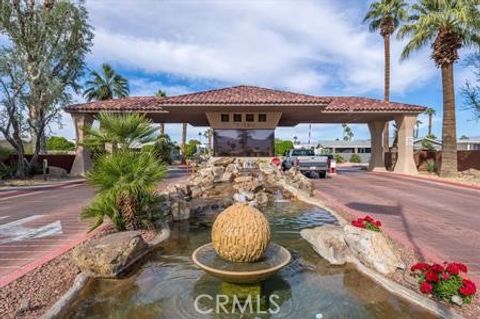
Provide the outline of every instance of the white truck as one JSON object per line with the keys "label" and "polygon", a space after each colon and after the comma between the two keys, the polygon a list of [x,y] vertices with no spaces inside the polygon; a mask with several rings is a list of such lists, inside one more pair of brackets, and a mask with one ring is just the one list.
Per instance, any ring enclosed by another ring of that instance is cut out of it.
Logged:
{"label": "white truck", "polygon": [[282,162],[282,168],[285,170],[289,169],[292,167],[298,167],[301,172],[307,175],[312,175],[313,172],[318,173],[320,178],[325,178],[329,169],[330,163],[330,159],[328,155],[315,155],[314,149],[291,149],[284,154],[284,158]]}

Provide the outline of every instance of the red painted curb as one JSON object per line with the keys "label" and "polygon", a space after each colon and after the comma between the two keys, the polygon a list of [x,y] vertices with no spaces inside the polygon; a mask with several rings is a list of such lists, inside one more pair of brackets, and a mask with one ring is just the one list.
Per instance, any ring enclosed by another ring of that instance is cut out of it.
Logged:
{"label": "red painted curb", "polygon": [[394,174],[393,176],[398,176],[403,177],[409,179],[426,181],[438,184],[444,184],[448,185],[461,187],[476,190],[480,190],[480,186],[475,185],[471,185],[453,181],[443,180],[439,180],[437,179],[419,175],[413,175],[391,172],[369,172],[369,173],[386,176],[392,176],[392,174]]}
{"label": "red painted curb", "polygon": [[22,190],[9,191],[5,191],[5,193],[1,192],[0,193],[0,199],[18,195],[26,194],[31,193],[38,191],[53,189],[59,188],[71,185],[82,184],[86,182],[83,179],[82,181],[78,181],[68,182],[60,184],[41,186],[40,186],[33,188],[29,188]]}
{"label": "red painted curb", "polygon": [[0,289],[12,282],[18,279],[31,271],[40,267],[55,258],[65,253],[74,247],[78,245],[86,240],[90,238],[104,227],[100,227],[95,230],[89,233],[81,234],[75,238],[59,248],[54,250],[34,261],[0,278]]}
{"label": "red painted curb", "polygon": [[[358,218],[359,217],[364,217],[365,213],[350,208],[346,206],[341,203],[335,198],[316,189],[314,191],[314,195],[326,201],[327,205],[332,208],[336,210],[340,210],[352,215],[352,217]],[[382,230],[395,240],[404,246],[409,248],[415,251],[415,249],[407,238],[400,232],[389,227],[385,225],[382,225]],[[442,263],[447,260],[443,256],[442,258],[442,254],[435,250],[430,248],[428,251],[422,252],[423,256],[427,261],[435,263]],[[480,277],[476,276],[467,276],[469,278],[477,283],[477,285],[480,284]]]}

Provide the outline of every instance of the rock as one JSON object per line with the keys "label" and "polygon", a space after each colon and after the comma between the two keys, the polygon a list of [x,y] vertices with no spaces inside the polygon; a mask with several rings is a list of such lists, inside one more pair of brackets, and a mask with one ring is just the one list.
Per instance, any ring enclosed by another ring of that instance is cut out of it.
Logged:
{"label": "rock", "polygon": [[77,266],[83,271],[102,277],[114,278],[126,270],[131,266],[148,251],[148,244],[142,239],[140,231],[127,231],[111,234],[97,239],[93,239],[74,249],[72,257]]}
{"label": "rock", "polygon": [[463,300],[460,296],[456,295],[455,295],[451,297],[451,302],[455,304],[460,306],[463,305]]}
{"label": "rock", "polygon": [[30,299],[25,299],[23,300],[22,300],[19,307],[16,311],[15,313],[15,317],[22,317],[24,314],[26,312],[30,310],[31,310],[31,303]]}
{"label": "rock", "polygon": [[49,177],[58,178],[63,178],[67,177],[68,174],[66,170],[62,168],[54,166],[49,166],[48,171],[48,175]]}
{"label": "rock", "polygon": [[197,198],[201,196],[202,195],[202,191],[201,187],[196,186],[192,186],[190,187],[191,197],[193,198]]}
{"label": "rock", "polygon": [[349,251],[344,239],[344,232],[342,228],[338,226],[323,226],[310,229],[303,229],[300,234],[306,240],[311,244],[317,253],[331,264],[336,265],[344,265],[348,260]]}
{"label": "rock", "polygon": [[235,176],[234,177],[233,173],[229,172],[225,172],[222,177],[221,176],[220,182],[231,182],[233,181]]}
{"label": "rock", "polygon": [[190,208],[188,204],[185,200],[181,200],[174,202],[171,206],[171,212],[173,220],[176,221],[186,220],[190,218],[190,212],[191,212]]}
{"label": "rock", "polygon": [[254,199],[257,203],[258,205],[262,206],[267,204],[269,199],[268,200],[268,195],[264,192],[258,192],[257,194],[256,192]]}
{"label": "rock", "polygon": [[222,166],[216,166],[212,168],[212,172],[214,176],[214,178],[219,179],[220,179],[225,171],[225,168]]}
{"label": "rock", "polygon": [[406,267],[402,264],[389,243],[382,233],[359,228],[349,225],[344,226],[345,241],[353,255],[363,264],[383,274],[389,274],[393,272],[398,268],[402,268]]}
{"label": "rock", "polygon": [[249,183],[253,181],[253,177],[249,175],[245,176],[240,176],[235,178],[234,181],[234,182],[238,184],[241,183]]}
{"label": "rock", "polygon": [[217,157],[219,158],[214,158],[210,159],[209,164],[215,166],[226,166],[234,162],[236,158],[232,157]]}

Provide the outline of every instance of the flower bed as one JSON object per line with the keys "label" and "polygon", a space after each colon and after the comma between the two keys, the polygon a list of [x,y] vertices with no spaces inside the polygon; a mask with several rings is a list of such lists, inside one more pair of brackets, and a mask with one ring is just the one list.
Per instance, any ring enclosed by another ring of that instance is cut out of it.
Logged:
{"label": "flower bed", "polygon": [[461,263],[451,262],[453,263],[444,263],[444,265],[437,264],[419,263],[415,264],[411,268],[412,273],[418,277],[419,287],[420,291],[425,294],[431,294],[438,299],[458,304],[469,303],[475,298],[476,288],[475,284],[471,281],[463,278],[460,274],[468,271],[467,267]]}
{"label": "flower bed", "polygon": [[356,227],[361,228],[367,229],[372,231],[381,232],[380,226],[381,227],[382,226],[381,222],[378,220],[373,219],[371,216],[368,215],[362,218],[358,218],[357,220],[352,221],[352,225]]}

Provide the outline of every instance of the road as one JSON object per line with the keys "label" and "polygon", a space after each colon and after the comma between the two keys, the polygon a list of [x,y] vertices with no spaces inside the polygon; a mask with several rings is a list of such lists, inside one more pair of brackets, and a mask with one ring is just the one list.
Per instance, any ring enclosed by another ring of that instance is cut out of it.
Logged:
{"label": "road", "polygon": [[[35,267],[69,249],[85,239],[90,223],[89,221],[81,221],[79,217],[81,211],[93,197],[94,193],[93,189],[85,184],[75,184],[49,189],[26,191],[20,194],[16,191],[13,196],[0,197],[0,287],[8,281],[22,273]],[[181,179],[186,175],[186,170],[171,168],[167,172],[165,180],[161,183],[160,187],[164,187]]]}
{"label": "road", "polygon": [[364,214],[370,214],[374,217],[381,220],[384,225],[393,231],[394,237],[407,244],[423,257],[449,261],[460,261],[466,263],[471,269],[470,274],[476,277],[480,277],[480,222],[479,204],[480,191],[459,186],[455,186],[414,178],[405,177],[386,173],[370,173],[363,171],[341,171],[330,179],[322,180],[315,180],[316,190],[322,195],[335,200],[349,208]]}

